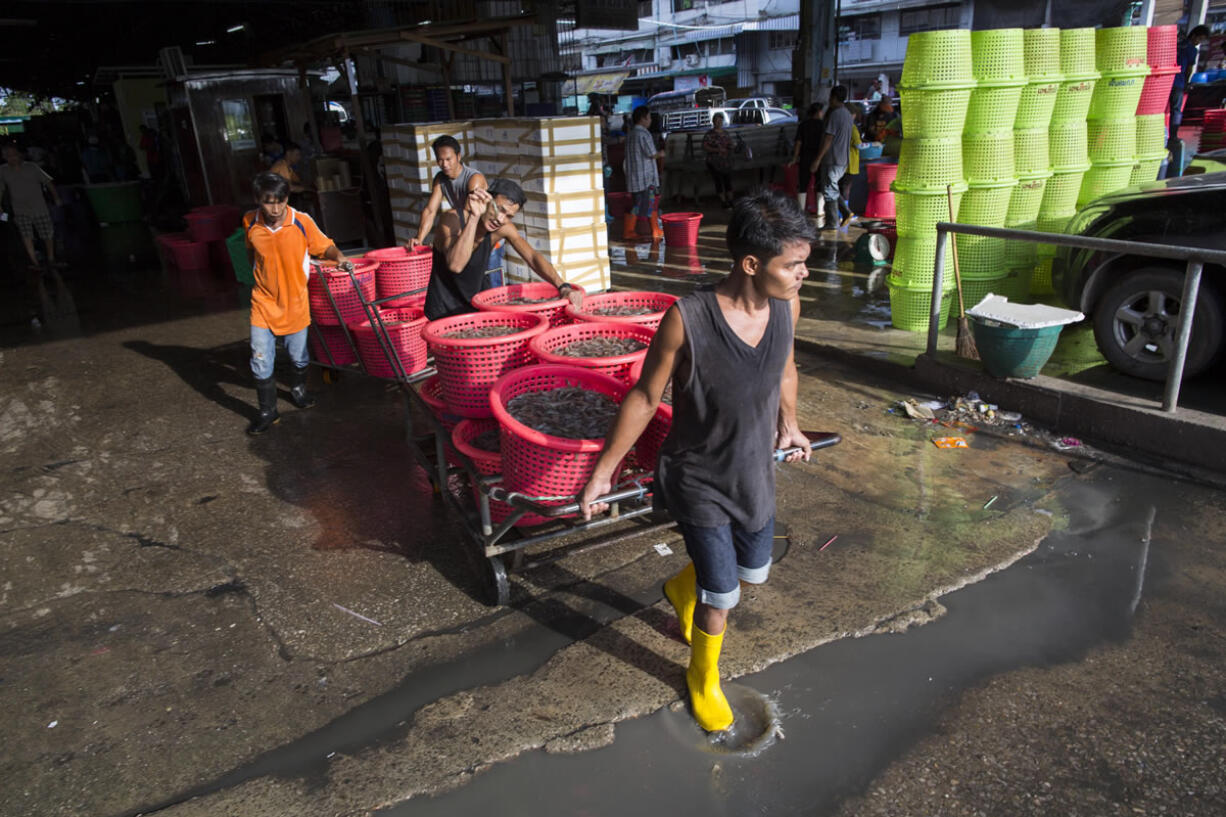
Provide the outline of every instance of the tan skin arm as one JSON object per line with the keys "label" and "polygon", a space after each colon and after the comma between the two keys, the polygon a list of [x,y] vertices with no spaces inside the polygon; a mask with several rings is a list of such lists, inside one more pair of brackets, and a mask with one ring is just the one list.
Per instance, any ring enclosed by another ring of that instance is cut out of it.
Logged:
{"label": "tan skin arm", "polygon": [[[802,449],[787,456],[785,462],[794,462],[800,460],[809,461],[811,457],[810,440],[800,431],[796,415],[798,396],[798,372],[795,364],[793,343],[783,369],[780,390],[780,402],[775,447],[779,449],[798,447]],[[794,337],[800,313],[800,303],[798,296],[790,302]]]}
{"label": "tan skin arm", "polygon": [[810,172],[817,172],[822,160],[829,150],[832,144],[833,138],[833,134],[827,133],[823,137],[821,147],[817,156],[810,166]]}
{"label": "tan skin arm", "polygon": [[440,210],[443,196],[441,184],[435,183],[432,187],[431,195],[423,210],[417,235],[409,241],[408,247],[411,249],[423,244],[426,236],[434,229],[436,216]]}
{"label": "tan skin arm", "polygon": [[608,504],[594,503],[595,499],[611,492],[613,471],[637,441],[654,416],[660,404],[665,389],[677,366],[685,341],[684,323],[675,304],[666,313],[645,357],[642,376],[626,395],[611,428],[592,475],[578,498],[584,520],[590,519],[592,515],[607,510]]}
{"label": "tan skin arm", "polygon": [[[513,224],[507,223],[494,234],[495,238],[505,238],[514,250],[539,277],[561,290],[565,282],[548,259],[541,254],[536,252],[519,233]],[[572,287],[567,294],[568,300],[577,308],[582,305],[583,293],[576,288]]]}

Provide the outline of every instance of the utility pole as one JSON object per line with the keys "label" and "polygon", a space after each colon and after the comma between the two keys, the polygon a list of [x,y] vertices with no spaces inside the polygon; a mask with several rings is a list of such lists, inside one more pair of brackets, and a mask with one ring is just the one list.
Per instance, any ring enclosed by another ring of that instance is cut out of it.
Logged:
{"label": "utility pole", "polygon": [[838,0],[800,0],[797,48],[793,57],[794,90],[793,95],[794,107],[801,112],[812,102],[825,103],[829,98],[830,88],[834,85],[837,62],[837,12]]}

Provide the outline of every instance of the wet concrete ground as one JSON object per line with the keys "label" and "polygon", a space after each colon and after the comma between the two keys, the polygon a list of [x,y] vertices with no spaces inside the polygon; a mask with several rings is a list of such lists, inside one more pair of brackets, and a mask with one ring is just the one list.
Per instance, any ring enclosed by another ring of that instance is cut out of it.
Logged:
{"label": "wet concrete ground", "polygon": [[[0,598],[0,702],[6,717],[0,813],[17,815],[469,813],[484,804],[511,813],[611,813],[615,810],[791,814],[1054,813],[1222,812],[1223,496],[1207,488],[1090,464],[1018,442],[974,434],[969,450],[939,451],[928,439],[948,433],[886,412],[905,392],[819,358],[802,356],[801,426],[841,431],[844,444],[780,473],[780,521],[787,531],[770,583],[747,594],[732,618],[723,675],[776,701],[784,735],[753,760],[714,752],[679,707],[686,654],[658,585],[684,562],[674,536],[642,538],[514,577],[511,608],[489,609],[459,532],[403,449],[402,398],[383,384],[352,376],[321,390],[319,408],[285,414],[274,433],[253,441],[241,434],[252,400],[245,365],[245,315],[226,310],[221,286],[203,316],[204,300],[133,274],[130,300],[86,284],[78,330],[2,349],[0,527],[4,582]],[[651,547],[663,538],[675,551],[665,558]]]}

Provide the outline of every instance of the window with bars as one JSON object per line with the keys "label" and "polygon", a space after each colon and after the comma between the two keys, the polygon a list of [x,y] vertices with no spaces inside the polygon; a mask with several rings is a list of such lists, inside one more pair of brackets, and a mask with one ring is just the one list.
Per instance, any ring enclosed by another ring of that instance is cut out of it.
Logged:
{"label": "window with bars", "polygon": [[696,0],[672,0],[672,7],[674,12],[677,12],[690,10],[696,7]]}
{"label": "window with bars", "polygon": [[768,48],[772,50],[795,50],[797,42],[797,33],[793,31],[770,31],[768,34]]}
{"label": "window with bars", "polygon": [[638,10],[637,15],[639,19],[652,17],[654,13],[652,0],[639,0],[638,5]]}
{"label": "window with bars", "polygon": [[961,20],[961,4],[950,4],[901,12],[899,32],[901,36],[922,31],[959,27]]}
{"label": "window with bars", "polygon": [[870,40],[881,39],[881,15],[874,14],[839,18],[838,23],[839,42],[843,43],[851,41]]}

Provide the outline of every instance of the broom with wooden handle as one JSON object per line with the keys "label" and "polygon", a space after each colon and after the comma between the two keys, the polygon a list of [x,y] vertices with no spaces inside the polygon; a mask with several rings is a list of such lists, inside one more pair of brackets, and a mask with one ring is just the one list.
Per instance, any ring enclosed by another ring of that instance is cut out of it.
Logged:
{"label": "broom with wooden handle", "polygon": [[[956,240],[956,234],[950,234],[949,239],[952,245],[952,249],[954,272],[958,297],[959,313],[955,350],[957,356],[975,361],[980,359],[965,311],[962,289]],[[950,222],[955,222],[955,217],[952,198],[952,186],[947,184],[947,199]]]}

